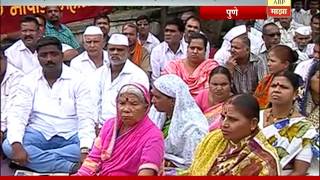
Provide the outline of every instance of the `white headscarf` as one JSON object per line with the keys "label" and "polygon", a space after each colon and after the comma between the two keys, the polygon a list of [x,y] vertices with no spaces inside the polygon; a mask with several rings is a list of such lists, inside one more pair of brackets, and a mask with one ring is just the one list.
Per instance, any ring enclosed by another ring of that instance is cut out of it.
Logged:
{"label": "white headscarf", "polygon": [[[173,74],[169,74],[161,76],[154,82],[154,86],[157,90],[166,95],[175,98],[175,103],[168,134],[167,138],[165,140],[165,159],[169,160],[173,163],[180,168],[188,168],[191,164],[193,156],[194,151],[196,147],[200,141],[208,132],[208,123],[206,118],[203,114],[193,98],[190,93],[187,84],[179,77]],[[149,115],[150,118],[161,130],[163,126],[166,119],[165,113],[158,112],[152,105]]]}
{"label": "white headscarf", "polygon": [[229,30],[225,35],[223,39],[225,39],[224,40],[221,47],[216,53],[214,57],[214,61],[215,59],[219,64],[224,66],[226,62],[229,58],[231,55],[229,51],[231,48],[231,41],[235,38],[247,32],[246,26],[244,25],[238,25],[240,26],[236,26]]}

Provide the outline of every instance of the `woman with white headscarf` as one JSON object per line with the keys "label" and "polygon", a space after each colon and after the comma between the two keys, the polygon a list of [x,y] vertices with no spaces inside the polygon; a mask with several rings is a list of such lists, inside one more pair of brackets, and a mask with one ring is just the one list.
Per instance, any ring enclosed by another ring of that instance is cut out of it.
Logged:
{"label": "woman with white headscarf", "polygon": [[171,74],[161,76],[154,82],[154,86],[152,90],[153,97],[151,102],[154,104],[151,108],[149,115],[150,119],[162,130],[165,140],[165,153],[166,167],[177,167],[180,169],[187,169],[191,164],[194,151],[197,145],[200,141],[208,132],[208,122],[193,98],[189,92],[189,89],[186,83],[179,77]]}

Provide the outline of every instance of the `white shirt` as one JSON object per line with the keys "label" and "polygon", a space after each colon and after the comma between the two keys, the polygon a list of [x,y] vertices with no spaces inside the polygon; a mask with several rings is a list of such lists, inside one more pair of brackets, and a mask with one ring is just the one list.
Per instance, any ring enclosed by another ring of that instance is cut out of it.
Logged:
{"label": "white shirt", "polygon": [[180,45],[176,53],[173,52],[169,47],[167,43],[167,42],[164,41],[154,48],[150,56],[150,62],[152,70],[152,79],[153,81],[159,77],[160,77],[161,73],[161,72],[169,62],[173,60],[177,60],[181,59],[186,58],[187,55],[186,48],[183,47],[183,43],[181,42],[180,41]]}
{"label": "white shirt", "polygon": [[36,51],[33,53],[26,47],[22,40],[18,40],[18,41],[8,48],[5,52],[5,54],[9,63],[10,63],[14,66],[19,69],[26,74],[41,66],[40,65],[37,57],[37,53]]}
{"label": "white shirt", "polygon": [[306,60],[299,63],[296,67],[294,73],[295,73],[301,76],[304,81],[307,79],[307,76],[310,68],[313,63],[313,59],[308,59],[310,60]]}
{"label": "white shirt", "polygon": [[92,93],[91,97],[94,103],[94,106],[97,111],[94,113],[97,113],[98,117],[99,125],[102,126],[105,121],[111,118],[116,117],[116,98],[120,90],[124,85],[132,83],[139,83],[149,89],[149,80],[147,74],[140,68],[133,63],[128,59],[127,59],[125,64],[122,70],[116,78],[112,81],[110,64],[105,64],[95,72],[92,75],[92,77],[88,78],[89,82],[88,83],[92,89]]}
{"label": "white shirt", "polygon": [[[73,59],[71,60],[70,67],[72,67],[72,68],[80,73],[85,74],[91,73],[97,70],[98,69],[95,64],[90,58],[88,55],[87,51],[84,51],[84,52],[77,56]],[[108,56],[108,52],[104,50],[103,51],[103,64],[106,64],[104,63],[109,62]]]}
{"label": "white shirt", "polygon": [[290,28],[289,26],[288,30],[284,29],[281,25],[279,21],[275,23],[279,27],[281,35],[281,39],[280,42],[281,44],[289,46],[290,48],[294,48],[295,44],[295,43],[293,39],[295,32],[296,29],[300,27],[304,26],[304,25],[296,23],[293,19],[290,24]]}
{"label": "white shirt", "polygon": [[307,26],[310,24],[306,24],[305,19],[306,13],[307,13],[304,9],[300,9],[299,13],[298,11],[296,11],[293,7],[292,10],[292,19],[296,22],[300,24],[302,24]]}
{"label": "white shirt", "polygon": [[[208,39],[206,47],[206,51],[205,58],[208,59],[209,58],[210,50],[210,44]],[[182,40],[181,40],[183,44],[183,47],[186,49],[183,51],[187,52],[187,50],[189,43],[186,42],[185,36],[183,36]]]}
{"label": "white shirt", "polygon": [[231,46],[231,43],[229,41],[225,40],[224,40],[222,45],[217,51],[215,54],[213,59],[218,62],[219,65],[224,66],[227,61],[231,55],[229,51]]}
{"label": "white shirt", "polygon": [[11,65],[12,64],[7,63],[7,66],[5,75],[3,80],[1,83],[1,131],[4,132],[7,128],[7,113],[8,111],[11,107],[12,103],[11,102],[13,101],[9,101],[15,94],[17,90],[17,87],[20,81],[24,74],[18,69]]}
{"label": "white shirt", "polygon": [[298,62],[295,63],[301,63],[299,62],[305,61],[311,59],[309,57],[305,51],[301,51],[298,49],[292,49],[295,50],[298,54]]}
{"label": "white shirt", "polygon": [[311,58],[314,56],[313,52],[314,54],[314,49],[315,43],[309,43],[307,46],[306,50],[306,54]]}
{"label": "white shirt", "polygon": [[248,32],[248,37],[250,40],[250,51],[254,54],[260,53],[259,52],[260,48],[264,43],[263,39],[262,38],[262,32],[261,32],[254,28],[250,28],[250,32]]}
{"label": "white shirt", "polygon": [[[148,36],[146,40],[143,45],[143,47],[145,47],[147,49],[150,54],[152,50],[155,47],[160,44],[160,42],[157,37],[156,37],[151,33],[149,31]],[[141,45],[141,42],[139,38],[138,39]]]}
{"label": "white shirt", "polygon": [[[309,26],[311,22],[312,14],[311,15],[311,10],[309,10],[311,9],[307,10],[303,17],[305,25],[304,23],[304,25]],[[316,14],[320,12],[318,9],[316,13]]]}
{"label": "white shirt", "polygon": [[90,89],[87,84],[79,74],[64,64],[61,76],[56,80],[51,89],[42,72],[42,68],[39,68],[28,74],[21,80],[11,109],[8,113],[8,132],[7,137],[10,144],[17,142],[23,143],[22,142],[26,126],[28,126],[36,130],[41,132],[44,137],[49,141],[53,136],[57,135],[67,139],[78,133],[80,141],[80,147],[91,147],[95,136],[94,112],[90,94]]}

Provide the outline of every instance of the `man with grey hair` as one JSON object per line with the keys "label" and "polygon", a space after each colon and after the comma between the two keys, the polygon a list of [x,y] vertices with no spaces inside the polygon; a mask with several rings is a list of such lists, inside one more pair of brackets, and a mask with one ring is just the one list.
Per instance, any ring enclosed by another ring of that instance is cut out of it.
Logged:
{"label": "man with grey hair", "polygon": [[306,54],[307,46],[311,39],[311,30],[310,26],[304,26],[296,29],[294,33],[294,46],[293,50],[294,50],[298,53],[299,57],[297,64],[301,62],[309,59],[309,57],[307,53]]}
{"label": "man with grey hair", "polygon": [[225,66],[228,68],[232,75],[233,81],[235,88],[238,93],[248,93],[252,94],[255,90],[257,86],[259,81],[266,75],[265,67],[261,63],[259,57],[250,52],[250,40],[246,34],[241,35],[231,40],[231,46],[230,53],[231,55],[227,61]]}
{"label": "man with grey hair", "polygon": [[95,72],[92,75],[89,79],[92,89],[92,99],[96,107],[98,116],[97,124],[99,128],[102,126],[105,121],[116,116],[116,106],[115,102],[118,92],[121,88],[123,86],[130,83],[139,83],[149,89],[149,80],[145,72],[140,68],[128,59],[129,55],[129,44],[128,39],[125,35],[116,33],[117,34],[112,34],[108,42],[107,50],[109,58],[109,62],[105,64]]}
{"label": "man with grey hair", "polygon": [[103,33],[101,29],[97,26],[91,26],[87,27],[83,35],[83,43],[85,51],[73,59],[72,60],[70,66],[77,71],[81,73],[90,73],[95,71],[103,65],[104,63],[109,61],[107,51],[103,50],[103,49],[105,45]]}

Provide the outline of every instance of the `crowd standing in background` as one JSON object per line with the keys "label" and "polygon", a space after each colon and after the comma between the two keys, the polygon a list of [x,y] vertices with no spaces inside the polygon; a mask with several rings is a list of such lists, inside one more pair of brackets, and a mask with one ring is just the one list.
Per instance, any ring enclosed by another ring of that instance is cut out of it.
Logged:
{"label": "crowd standing in background", "polygon": [[206,34],[201,31],[201,19],[192,11],[183,12],[181,18],[168,19],[162,30],[164,39],[162,43],[150,30],[150,18],[143,14],[132,22],[125,23],[119,32],[110,33],[112,19],[105,13],[98,12],[91,25],[86,27],[82,36],[83,44],[79,43],[69,28],[61,22],[62,13],[58,6],[47,6],[45,15],[27,15],[21,19],[19,33],[11,34],[18,40],[8,48],[1,48],[1,132],[0,136],[1,150],[1,159],[18,168],[25,168],[32,171],[50,173],[62,172],[77,176],[145,175],[199,175],[208,176],[239,175],[254,176],[299,175],[319,175],[319,132],[320,24],[319,1],[310,0],[309,9],[304,11],[302,1],[298,0],[293,3],[292,17],[275,19],[240,21],[225,34],[221,46],[211,46],[211,41]]}

